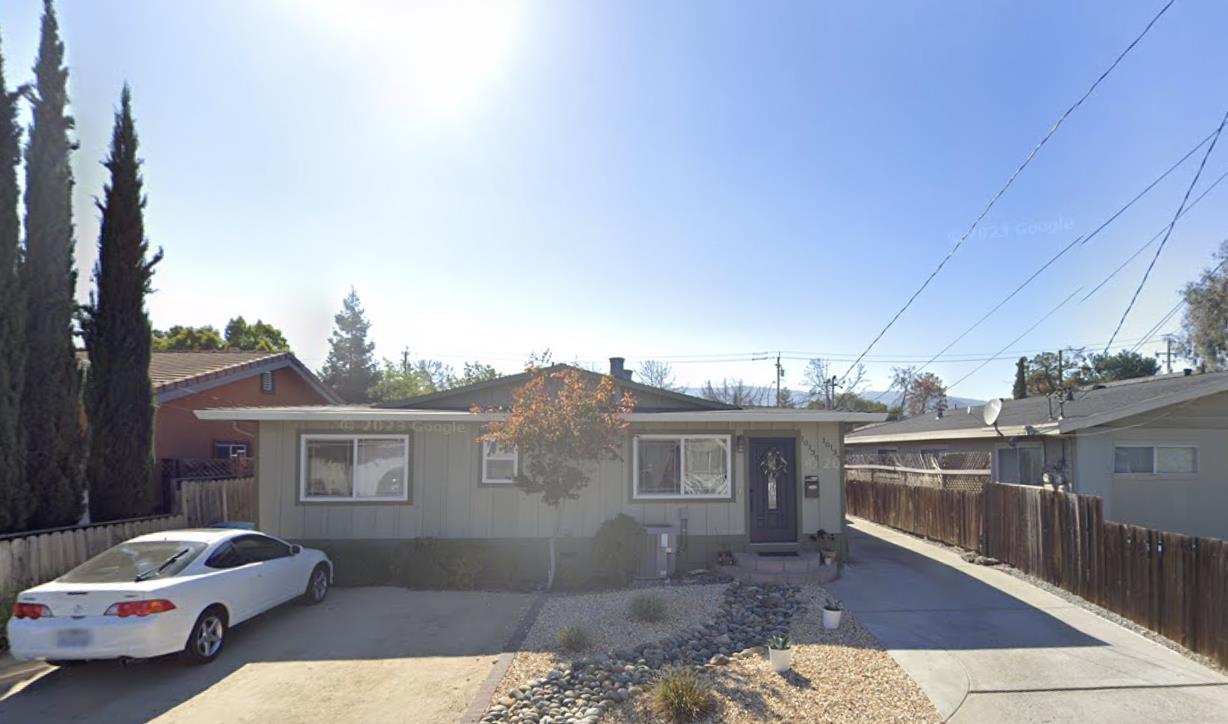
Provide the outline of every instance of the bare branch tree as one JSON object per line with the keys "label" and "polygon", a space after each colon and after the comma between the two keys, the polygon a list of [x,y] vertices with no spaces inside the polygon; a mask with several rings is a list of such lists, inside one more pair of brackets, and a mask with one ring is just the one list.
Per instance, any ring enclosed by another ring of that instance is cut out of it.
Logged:
{"label": "bare branch tree", "polygon": [[671,365],[655,360],[645,360],[636,371],[642,383],[655,387],[667,390],[678,390],[680,386],[676,384]]}

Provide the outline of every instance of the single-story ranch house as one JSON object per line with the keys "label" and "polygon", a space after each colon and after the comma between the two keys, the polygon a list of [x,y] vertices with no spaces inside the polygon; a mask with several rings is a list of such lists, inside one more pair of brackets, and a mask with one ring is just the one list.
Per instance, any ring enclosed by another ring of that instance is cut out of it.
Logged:
{"label": "single-story ranch house", "polygon": [[[202,419],[258,422],[257,467],[258,525],[264,531],[331,551],[362,544],[365,550],[407,539],[426,538],[470,541],[502,551],[521,550],[534,574],[544,571],[545,542],[553,529],[554,511],[512,484],[520,463],[516,451],[478,443],[485,423],[505,413],[470,411],[510,407],[514,390],[529,378],[526,373],[419,397],[395,405],[250,407],[198,411]],[[602,523],[624,512],[643,524],[674,527],[678,570],[711,562],[719,550],[796,549],[814,546],[809,537],[822,529],[843,539],[844,506],[842,439],[849,423],[882,421],[882,414],[792,409],[744,409],[634,382],[619,357],[610,360],[618,391],[628,390],[637,398],[620,461],[602,461],[578,500],[564,503],[560,551],[580,554]]]}
{"label": "single-story ranch house", "polygon": [[981,407],[953,410],[858,428],[844,438],[849,454],[896,455],[981,451],[993,456],[992,478],[1000,482],[1040,485],[1045,475],[1073,492],[1103,497],[1105,515],[1112,520],[1191,535],[1228,538],[1228,373],[1185,373],[1133,379],[1072,389],[1068,395],[1005,400],[995,426],[985,424]]}

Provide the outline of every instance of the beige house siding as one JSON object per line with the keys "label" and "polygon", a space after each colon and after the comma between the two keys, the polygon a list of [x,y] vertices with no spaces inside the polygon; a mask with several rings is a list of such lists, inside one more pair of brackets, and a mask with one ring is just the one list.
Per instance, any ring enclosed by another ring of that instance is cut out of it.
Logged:
{"label": "beige house siding", "polygon": [[[291,539],[318,540],[399,539],[421,537],[472,539],[542,538],[550,536],[555,511],[511,486],[479,485],[478,423],[378,423],[377,427],[358,422],[347,426],[265,421],[259,425],[260,458],[258,462],[259,524],[264,530]],[[842,433],[841,423],[777,423],[740,427],[719,423],[635,424],[625,441],[622,461],[603,461],[579,500],[565,503],[562,528],[563,536],[591,537],[604,521],[625,512],[644,524],[678,524],[685,517],[689,536],[746,537],[747,523],[745,454],[736,451],[736,436],[798,436],[797,502],[800,510],[799,539],[821,528],[833,533],[843,531],[842,469],[839,463]],[[410,503],[299,503],[299,436],[309,432],[330,432],[387,434],[409,432],[412,436]],[[664,432],[729,434],[735,436],[733,501],[634,501],[631,494],[631,435]],[[820,475],[820,498],[805,498],[801,486],[803,475]]]}
{"label": "beige house siding", "polygon": [[[1134,428],[1106,427],[1088,429],[1077,434],[1078,491],[1105,497],[1106,517],[1113,520],[1179,533],[1228,539],[1228,430],[1150,426]],[[1118,443],[1195,445],[1198,449],[1198,472],[1193,475],[1118,475],[1114,473],[1114,448]]]}

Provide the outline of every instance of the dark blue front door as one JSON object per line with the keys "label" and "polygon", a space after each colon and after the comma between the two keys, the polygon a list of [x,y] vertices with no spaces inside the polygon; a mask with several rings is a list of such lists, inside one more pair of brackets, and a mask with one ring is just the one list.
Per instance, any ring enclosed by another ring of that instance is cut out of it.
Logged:
{"label": "dark blue front door", "polygon": [[796,440],[792,438],[750,438],[748,453],[749,475],[748,503],[750,507],[750,541],[754,543],[797,542],[797,495]]}

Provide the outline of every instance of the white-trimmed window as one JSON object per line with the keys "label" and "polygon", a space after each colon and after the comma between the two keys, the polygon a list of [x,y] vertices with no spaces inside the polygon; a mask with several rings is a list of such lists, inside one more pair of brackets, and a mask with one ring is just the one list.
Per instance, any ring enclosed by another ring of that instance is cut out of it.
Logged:
{"label": "white-trimmed window", "polygon": [[638,435],[633,438],[633,497],[639,499],[730,499],[732,495],[732,470],[731,439],[730,435]]}
{"label": "white-trimmed window", "polygon": [[1121,475],[1192,475],[1198,473],[1198,447],[1189,445],[1116,445],[1114,449],[1114,473]]}
{"label": "white-trimmed window", "polygon": [[518,453],[515,447],[510,449],[504,448],[494,441],[481,441],[481,484],[514,484],[518,472]]}
{"label": "white-trimmed window", "polygon": [[410,435],[371,435],[311,434],[302,436],[300,468],[300,499],[304,502],[404,502],[409,500],[409,461]]}

